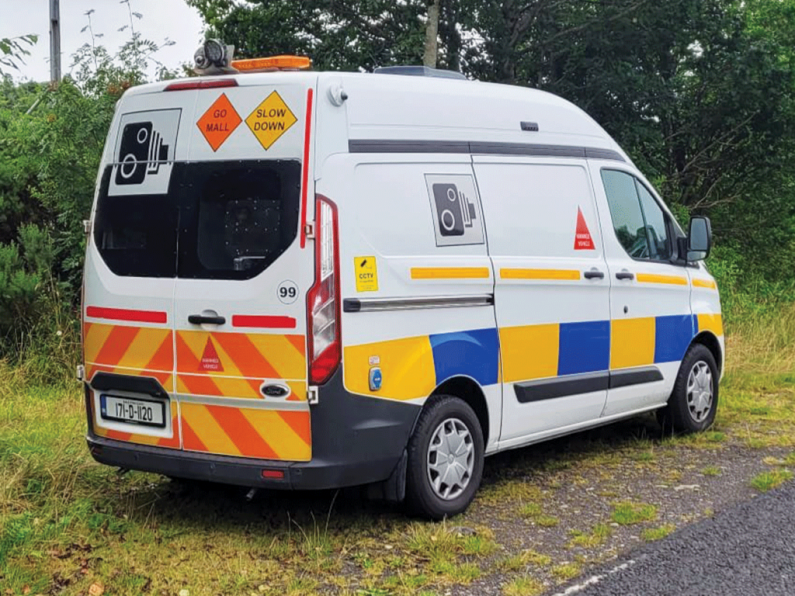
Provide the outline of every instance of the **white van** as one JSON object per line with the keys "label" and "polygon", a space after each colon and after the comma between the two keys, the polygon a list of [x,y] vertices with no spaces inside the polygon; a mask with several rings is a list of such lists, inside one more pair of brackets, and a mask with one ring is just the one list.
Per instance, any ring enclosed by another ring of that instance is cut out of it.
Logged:
{"label": "white van", "polygon": [[471,81],[426,69],[394,69],[372,75],[295,69],[300,58],[266,60],[269,72],[243,72],[263,65],[263,61],[238,62],[239,73],[156,83],[130,89],[119,102],[105,148],[91,220],[84,281],[84,370],[90,452],[99,463],[178,477],[277,489],[312,489],[364,485],[433,519],[465,511],[480,484],[485,456],[656,410],[664,423],[679,431],[701,431],[714,421],[724,357],[720,301],[715,282],[701,263],[711,245],[709,221],[695,217],[686,236],[652,187],[618,145],[583,111],[558,97],[535,90]]}

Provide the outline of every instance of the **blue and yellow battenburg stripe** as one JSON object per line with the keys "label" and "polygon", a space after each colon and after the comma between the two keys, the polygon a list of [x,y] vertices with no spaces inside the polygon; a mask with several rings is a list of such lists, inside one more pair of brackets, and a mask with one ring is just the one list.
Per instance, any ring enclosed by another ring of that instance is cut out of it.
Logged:
{"label": "blue and yellow battenburg stripe", "polygon": [[[502,360],[502,379],[507,383],[653,365],[681,361],[693,338],[704,330],[723,336],[721,314],[700,314],[641,318],[507,327],[501,329],[489,328],[406,338],[346,347],[344,351],[345,386],[354,393],[401,400],[424,398],[446,380],[456,376],[469,376],[484,387],[500,382],[500,356]],[[380,391],[369,391],[368,368],[376,365],[381,368],[383,381]]]}

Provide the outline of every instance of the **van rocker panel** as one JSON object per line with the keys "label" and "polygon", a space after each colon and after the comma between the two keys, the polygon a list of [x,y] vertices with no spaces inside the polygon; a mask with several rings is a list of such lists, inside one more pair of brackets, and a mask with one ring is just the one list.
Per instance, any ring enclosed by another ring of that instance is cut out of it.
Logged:
{"label": "van rocker panel", "polygon": [[[185,452],[128,443],[103,438],[93,434],[90,409],[87,442],[95,461],[111,466],[162,474],[167,476],[254,487],[258,486],[277,489],[325,489],[368,484],[387,480],[400,461],[421,408],[417,405],[354,395],[343,389],[342,370],[338,369],[329,381],[319,388],[319,403],[311,408],[313,456],[311,462],[290,462]],[[262,478],[262,469],[284,470],[284,479]]]}

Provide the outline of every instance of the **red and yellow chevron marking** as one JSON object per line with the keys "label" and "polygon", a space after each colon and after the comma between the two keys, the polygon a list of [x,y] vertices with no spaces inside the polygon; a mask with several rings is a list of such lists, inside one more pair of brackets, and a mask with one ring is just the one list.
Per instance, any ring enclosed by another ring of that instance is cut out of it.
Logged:
{"label": "red and yellow chevron marking", "polygon": [[131,433],[112,430],[101,427],[97,424],[97,415],[95,407],[94,399],[90,400],[94,432],[99,436],[111,439],[145,445],[162,447],[176,449],[180,449],[178,408],[176,403],[172,400],[170,406],[172,421],[173,437],[167,438]]}
{"label": "red and yellow chevron marking", "polygon": [[[306,401],[306,373],[305,337],[301,335],[282,335],[208,332],[202,331],[177,331],[176,341],[177,351],[177,392],[181,394],[263,399],[260,388],[265,380],[285,379],[292,390],[289,401]],[[202,366],[202,359],[209,341],[219,361],[217,368],[209,370]]]}
{"label": "red and yellow chevron marking", "polygon": [[188,403],[182,403],[180,408],[182,420],[183,446],[185,450],[274,460],[307,461],[311,459],[310,411],[281,411]]}
{"label": "red and yellow chevron marking", "polygon": [[88,379],[92,378],[94,373],[99,370],[121,374],[151,376],[155,378],[168,390],[174,390],[170,387],[174,366],[173,341],[173,332],[169,329],[120,325],[111,325],[96,323],[84,323],[84,351]]}

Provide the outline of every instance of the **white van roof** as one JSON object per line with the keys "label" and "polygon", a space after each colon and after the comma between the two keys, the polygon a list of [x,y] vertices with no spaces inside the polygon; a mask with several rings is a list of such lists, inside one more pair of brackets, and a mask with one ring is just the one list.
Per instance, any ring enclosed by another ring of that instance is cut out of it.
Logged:
{"label": "white van roof", "polygon": [[[346,96],[348,134],[351,145],[356,151],[377,152],[380,142],[405,143],[402,152],[410,152],[415,145],[419,152],[490,153],[487,143],[499,143],[503,149],[511,144],[550,147],[550,155],[556,155],[554,147],[590,148],[590,157],[599,157],[600,149],[631,163],[628,156],[600,125],[581,109],[562,98],[547,92],[517,86],[451,78],[389,74],[300,71],[232,74],[240,87],[278,85],[290,82],[317,87],[318,105],[331,89],[344,89]],[[197,80],[183,79],[166,81],[134,87],[127,91],[126,96],[163,92],[170,84]],[[201,77],[208,81],[217,77]]]}

